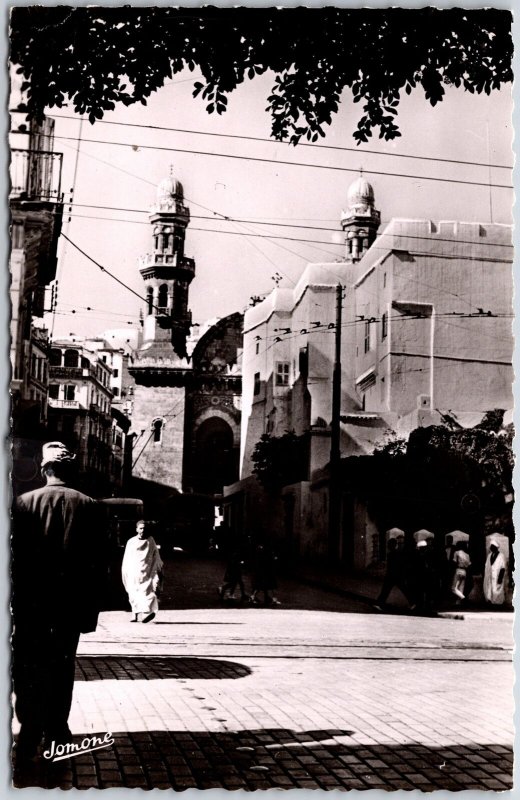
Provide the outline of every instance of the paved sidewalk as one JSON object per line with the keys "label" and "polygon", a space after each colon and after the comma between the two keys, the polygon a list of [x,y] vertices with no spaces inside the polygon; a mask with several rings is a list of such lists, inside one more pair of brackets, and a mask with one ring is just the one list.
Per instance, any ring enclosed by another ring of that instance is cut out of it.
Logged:
{"label": "paved sidewalk", "polygon": [[76,742],[91,734],[113,733],[113,746],[57,763],[41,761],[16,776],[17,786],[78,787],[204,788],[245,789],[291,788],[350,789],[506,789],[511,787],[513,730],[512,711],[511,616],[507,614],[475,620],[427,619],[404,617],[261,609],[192,609],[160,612],[156,622],[148,625],[132,625],[124,612],[105,612],[97,632],[81,637],[74,699],[70,722]]}

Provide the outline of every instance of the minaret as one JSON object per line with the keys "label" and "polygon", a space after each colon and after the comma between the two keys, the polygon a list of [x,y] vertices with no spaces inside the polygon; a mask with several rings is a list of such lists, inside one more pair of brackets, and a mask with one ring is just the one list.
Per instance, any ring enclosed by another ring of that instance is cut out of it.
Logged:
{"label": "minaret", "polygon": [[375,240],[381,219],[380,213],[375,207],[374,189],[364,178],[361,169],[360,177],[353,182],[349,188],[347,196],[347,210],[342,212],[341,225],[346,234],[345,241],[346,248],[345,259],[349,262],[356,262],[360,260]]}
{"label": "minaret", "polygon": [[140,272],[145,282],[147,303],[144,321],[143,340],[143,347],[148,348],[154,343],[170,341],[174,351],[180,358],[186,358],[186,341],[191,325],[191,313],[188,309],[188,298],[189,286],[195,274],[195,261],[184,256],[185,236],[190,217],[189,210],[184,204],[184,197],[182,184],[174,179],[172,167],[169,176],[160,182],[157,189],[156,201],[150,211],[150,220],[153,231],[153,251],[140,259]]}

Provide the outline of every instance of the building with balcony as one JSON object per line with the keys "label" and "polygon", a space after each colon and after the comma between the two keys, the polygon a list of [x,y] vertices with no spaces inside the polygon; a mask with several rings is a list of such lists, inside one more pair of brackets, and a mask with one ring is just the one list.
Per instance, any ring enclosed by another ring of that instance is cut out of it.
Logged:
{"label": "building with balcony", "polygon": [[115,485],[115,490],[119,493],[124,493],[129,486],[131,476],[132,448],[134,434],[131,430],[131,423],[135,382],[128,369],[132,350],[129,345],[121,342],[112,345],[103,337],[86,339],[83,344],[87,350],[97,354],[97,358],[110,367],[109,387],[112,394],[111,410],[112,422],[112,431],[111,478]]}
{"label": "building with balcony", "polygon": [[11,233],[9,294],[11,307],[10,336],[12,444],[12,475],[13,491],[17,493],[34,488],[38,483],[38,471],[33,468],[40,451],[42,442],[46,437],[46,417],[47,349],[46,332],[42,330],[39,321],[43,318],[45,291],[55,278],[58,240],[61,229],[63,202],[61,187],[62,154],[54,152],[53,143],[54,120],[45,119],[41,125],[26,121],[23,109],[13,89],[11,108],[11,127],[9,141],[11,149],[9,202]]}
{"label": "building with balcony", "polygon": [[62,441],[76,453],[79,479],[84,491],[95,496],[110,495],[114,487],[112,460],[113,423],[111,405],[113,395],[110,388],[111,368],[98,355],[80,343],[64,340],[53,342],[49,354],[48,428],[50,437]]}
{"label": "building with balcony", "polygon": [[[341,533],[332,553],[327,534],[329,492],[328,466],[331,459],[332,383],[337,344],[338,285],[342,287],[339,350],[341,371],[340,426],[340,457],[371,455],[375,449],[398,437],[407,438],[414,429],[450,422],[463,428],[475,425],[492,409],[512,410],[512,234],[510,226],[490,223],[439,222],[393,219],[377,237],[380,220],[371,186],[362,176],[350,187],[341,222],[345,235],[345,258],[339,263],[308,264],[294,289],[277,288],[264,300],[245,313],[240,482],[225,489],[229,523],[249,531],[272,530],[288,542],[291,553],[312,557],[334,557],[361,569],[376,558],[377,533],[368,515],[344,486]],[[305,479],[283,489],[277,501],[267,496],[253,474],[255,446],[264,434],[280,438],[288,430],[307,440],[306,463],[300,466]]]}

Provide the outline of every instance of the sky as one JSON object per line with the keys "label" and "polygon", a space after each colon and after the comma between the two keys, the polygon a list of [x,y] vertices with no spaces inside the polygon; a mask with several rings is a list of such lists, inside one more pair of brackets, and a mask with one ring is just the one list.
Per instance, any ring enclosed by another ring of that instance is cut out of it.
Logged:
{"label": "sky", "polygon": [[[147,218],[159,181],[172,170],[183,186],[192,221],[187,229],[185,253],[196,260],[196,274],[189,291],[194,323],[245,310],[251,296],[265,294],[275,287],[274,276],[281,276],[280,286],[293,287],[308,262],[340,260],[343,253],[340,220],[349,187],[361,167],[374,189],[383,224],[395,217],[511,223],[512,191],[487,185],[512,183],[509,169],[434,161],[438,159],[512,165],[511,87],[480,97],[449,87],[444,101],[432,109],[419,88],[400,102],[398,121],[402,137],[389,143],[376,136],[358,148],[352,135],[362,110],[345,91],[339,111],[319,146],[307,147],[224,136],[270,138],[270,116],[265,110],[273,79],[272,72],[247,82],[228,97],[228,111],[221,116],[207,114],[202,100],[192,98],[193,83],[200,75],[186,71],[177,75],[148,100],[147,106],[118,107],[94,125],[80,119],[70,107],[48,111],[56,121],[54,150],[64,153],[62,186],[66,200],[63,231],[70,240],[144,298],[144,283],[139,273],[138,257],[152,250],[152,230]],[[54,317],[44,319],[54,338],[95,336],[107,329],[135,326],[144,302],[103,273],[62,237],[58,252],[58,303]],[[464,180],[482,182],[483,187],[456,183]],[[68,212],[71,188],[74,194],[70,222]],[[155,130],[146,125],[185,130]]]}

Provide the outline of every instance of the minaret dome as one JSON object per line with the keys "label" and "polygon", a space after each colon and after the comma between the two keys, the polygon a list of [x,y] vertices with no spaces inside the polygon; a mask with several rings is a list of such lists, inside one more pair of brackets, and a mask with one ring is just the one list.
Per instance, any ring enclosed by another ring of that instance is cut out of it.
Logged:
{"label": "minaret dome", "polygon": [[177,180],[175,178],[173,174],[173,167],[171,166],[169,175],[160,181],[157,188],[157,204],[162,205],[172,201],[174,198],[182,202],[184,195],[183,185]]}
{"label": "minaret dome", "polygon": [[360,206],[374,206],[375,199],[374,192],[372,185],[361,175],[349,187],[347,195],[347,208],[356,208]]}
{"label": "minaret dome", "polygon": [[341,223],[345,236],[345,242],[346,248],[345,257],[347,261],[355,262],[360,260],[375,240],[381,219],[380,213],[375,207],[375,196],[373,186],[364,178],[362,171],[360,175],[350,186],[347,193],[347,208],[342,214]]}

